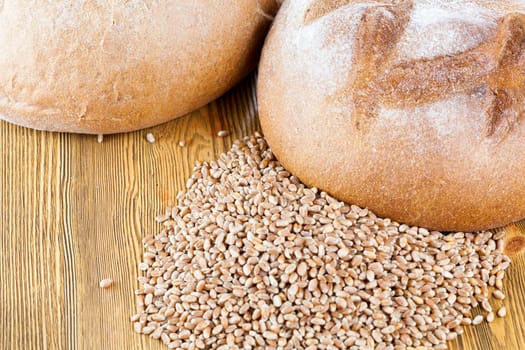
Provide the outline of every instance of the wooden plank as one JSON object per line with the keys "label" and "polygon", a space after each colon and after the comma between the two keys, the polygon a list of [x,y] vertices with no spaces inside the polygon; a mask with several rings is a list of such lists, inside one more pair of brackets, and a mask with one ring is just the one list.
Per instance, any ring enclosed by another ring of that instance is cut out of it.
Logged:
{"label": "wooden plank", "polygon": [[[160,342],[135,334],[129,319],[135,308],[133,291],[137,288],[138,264],[142,251],[141,238],[159,229],[153,218],[167,206],[173,205],[177,192],[182,189],[195,161],[212,159],[229,148],[233,139],[248,135],[259,129],[255,99],[255,77],[251,76],[232,91],[217,101],[185,117],[145,131],[105,137],[100,145],[93,136],[46,133],[30,130],[0,121],[0,349],[166,349]],[[525,346],[525,337],[521,329],[525,323],[525,261],[521,252],[525,243],[525,224],[510,225],[506,230],[510,240],[508,246],[513,262],[506,283],[508,318],[476,327],[467,327],[465,335],[452,345],[451,349],[487,350],[492,349],[519,349]],[[110,290],[100,290],[97,283],[104,278],[112,278],[116,282]],[[231,130],[232,136],[222,139],[215,136],[220,129]],[[157,140],[153,145],[145,141],[146,132],[152,132]],[[178,146],[179,140],[186,140],[187,146],[182,148]]]}

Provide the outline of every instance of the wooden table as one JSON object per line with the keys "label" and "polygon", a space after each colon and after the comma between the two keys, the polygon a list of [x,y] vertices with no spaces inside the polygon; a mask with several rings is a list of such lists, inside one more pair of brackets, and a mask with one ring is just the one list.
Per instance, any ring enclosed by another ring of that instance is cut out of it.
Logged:
{"label": "wooden table", "polygon": [[[0,349],[167,349],[160,342],[135,334],[129,318],[135,309],[134,291],[137,287],[138,265],[142,251],[141,237],[160,229],[154,218],[167,206],[173,205],[177,192],[182,189],[195,161],[211,159],[229,149],[233,139],[252,133],[259,128],[255,99],[255,77],[251,76],[219,100],[185,117],[151,129],[127,134],[107,136],[100,145],[94,136],[51,133],[34,131],[0,121]],[[525,224],[515,224],[506,228],[508,235],[507,251],[514,258],[505,283],[507,297],[505,303],[510,315],[489,324],[466,328],[466,334],[451,345],[451,349],[491,350],[493,349],[525,349],[525,260],[520,253],[525,244]],[[110,277],[116,282],[111,289],[103,290],[98,287],[99,280]],[[232,137],[221,139],[214,135],[221,129],[231,130]],[[145,140],[146,132],[153,132],[157,141],[152,145]],[[178,147],[179,140],[186,140],[188,147]]]}

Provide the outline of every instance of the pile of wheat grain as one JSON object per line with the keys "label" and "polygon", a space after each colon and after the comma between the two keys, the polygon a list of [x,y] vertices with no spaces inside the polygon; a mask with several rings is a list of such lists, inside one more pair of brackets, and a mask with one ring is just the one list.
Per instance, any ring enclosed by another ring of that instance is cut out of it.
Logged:
{"label": "pile of wheat grain", "polygon": [[[403,349],[430,347],[434,349],[446,349],[446,341],[461,335],[463,326],[493,320],[495,314],[505,316],[504,306],[493,311],[489,298],[500,304],[503,298],[502,281],[510,260],[503,252],[503,233],[456,233],[447,235],[378,218],[371,211],[343,203],[314,188],[308,188],[284,169],[274,157],[263,138],[257,135],[238,142],[215,162],[198,164],[187,184],[187,191],[178,195],[178,205],[156,219],[164,224],[162,232],[144,239],[145,250],[143,262],[138,266],[146,274],[139,278],[142,287],[137,290],[137,314],[132,317],[136,331],[161,340],[172,349]],[[474,315],[472,309],[480,304],[485,315]]]}

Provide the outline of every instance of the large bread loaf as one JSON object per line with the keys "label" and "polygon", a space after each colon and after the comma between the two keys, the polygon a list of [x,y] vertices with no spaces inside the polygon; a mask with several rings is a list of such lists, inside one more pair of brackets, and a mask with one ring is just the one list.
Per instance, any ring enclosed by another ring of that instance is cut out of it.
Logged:
{"label": "large bread loaf", "polygon": [[525,217],[525,123],[523,119],[525,104],[525,1],[496,1],[470,0],[458,1],[423,0],[387,1],[327,0],[295,0],[285,2],[268,37],[260,67],[258,91],[262,127],[270,146],[283,165],[305,182],[323,189],[340,199],[370,208],[378,214],[412,224],[442,230],[475,230],[499,226]]}
{"label": "large bread loaf", "polygon": [[26,2],[15,0],[1,1],[0,28],[0,118],[26,126],[44,130],[90,133],[113,133],[133,130],[161,123],[191,111],[217,97],[230,88],[255,66],[260,48],[270,22],[263,14],[276,12],[277,6],[275,0],[225,0],[95,1],[91,0]]}

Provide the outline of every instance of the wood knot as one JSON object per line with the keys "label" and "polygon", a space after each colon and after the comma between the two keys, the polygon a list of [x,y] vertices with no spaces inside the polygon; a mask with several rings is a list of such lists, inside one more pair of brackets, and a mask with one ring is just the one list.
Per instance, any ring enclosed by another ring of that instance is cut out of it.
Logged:
{"label": "wood knot", "polygon": [[504,253],[511,257],[516,255],[522,252],[525,248],[525,237],[519,236],[515,236],[515,237],[510,238],[505,242],[505,246]]}

